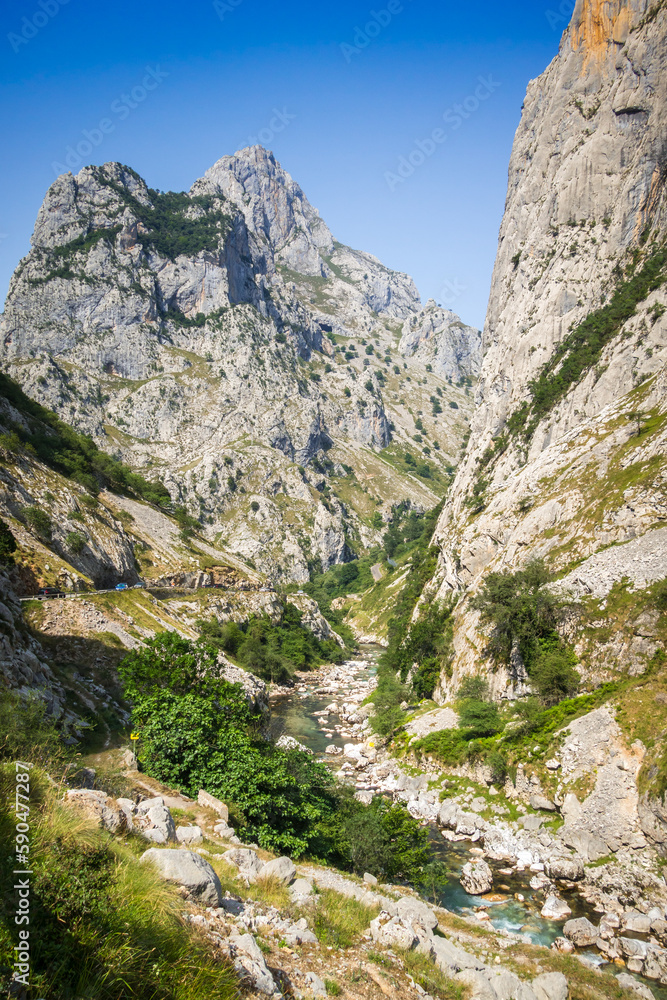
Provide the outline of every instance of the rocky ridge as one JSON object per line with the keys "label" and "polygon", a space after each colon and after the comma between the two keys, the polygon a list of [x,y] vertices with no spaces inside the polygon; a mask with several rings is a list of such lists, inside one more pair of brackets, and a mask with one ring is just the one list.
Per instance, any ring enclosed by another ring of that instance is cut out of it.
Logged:
{"label": "rocky ridge", "polygon": [[[445,488],[448,467],[456,461],[472,402],[468,387],[479,361],[479,336],[448,311],[421,307],[413,280],[384,267],[376,258],[338,244],[300,188],[265,149],[253,147],[221,159],[184,195],[152,191],[131,169],[111,163],[57,178],[37,217],[32,250],[15,272],[1,323],[5,366],[27,392],[130,464],[163,479],[173,499],[200,520],[205,535],[265,573],[305,581],[313,563],[325,569],[350,557],[351,547],[365,547],[378,537],[372,521],[376,508],[405,498],[431,507]],[[422,476],[418,462],[406,465],[399,449],[409,447],[431,468]],[[418,341],[425,342],[441,361],[427,362]],[[413,333],[401,337],[406,322]]]}

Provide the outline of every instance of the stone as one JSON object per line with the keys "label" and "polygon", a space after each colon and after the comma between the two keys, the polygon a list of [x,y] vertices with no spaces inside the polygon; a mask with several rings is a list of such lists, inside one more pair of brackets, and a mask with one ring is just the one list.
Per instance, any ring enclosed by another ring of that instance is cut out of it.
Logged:
{"label": "stone", "polygon": [[626,973],[620,973],[616,978],[620,986],[627,990],[633,991],[642,1000],[655,1000],[655,994],[647,985],[640,982],[633,977]]}
{"label": "stone", "polygon": [[226,940],[230,953],[235,960],[235,966],[240,973],[249,979],[254,989],[263,994],[271,996],[278,991],[274,979],[267,966],[264,956],[252,934],[233,934]]}
{"label": "stone", "polygon": [[174,822],[169,809],[165,806],[164,801],[161,797],[150,798],[137,804],[135,824],[144,838],[159,844],[165,844],[176,839],[176,831]]}
{"label": "stone", "polygon": [[545,867],[546,873],[550,878],[571,881],[579,881],[584,878],[584,866],[580,859],[567,857],[557,857],[548,859]]}
{"label": "stone", "polygon": [[626,911],[621,915],[620,922],[620,926],[623,931],[627,931],[646,934],[650,933],[652,921],[649,916],[637,911]]}
{"label": "stone", "polygon": [[476,861],[467,863],[463,866],[460,877],[460,884],[469,895],[482,895],[490,891],[493,886],[493,873],[488,863],[480,859]]}
{"label": "stone", "polygon": [[296,867],[289,857],[281,857],[265,862],[258,874],[262,879],[273,878],[288,886],[294,879],[296,875]]}
{"label": "stone", "polygon": [[370,873],[366,872],[363,876],[363,881],[370,885],[377,885],[378,881],[376,877]]}
{"label": "stone", "polygon": [[102,791],[81,788],[68,790],[66,794],[66,802],[98,823],[100,827],[114,833],[118,833],[132,829],[132,821],[120,804]]}
{"label": "stone", "polygon": [[259,857],[254,850],[247,848],[233,848],[222,853],[222,857],[226,862],[235,866],[239,869],[239,875],[251,883],[256,882],[258,875],[264,870],[264,863]]}
{"label": "stone", "polygon": [[315,996],[326,997],[327,993],[326,987],[324,982],[315,972],[310,971],[306,973],[305,978],[310,990]]}
{"label": "stone", "polygon": [[403,950],[410,950],[417,944],[417,937],[412,927],[399,917],[390,915],[387,911],[382,911],[370,924],[370,933],[373,941],[387,948],[397,948]]}
{"label": "stone", "polygon": [[569,992],[567,980],[565,976],[561,973],[555,972],[541,974],[533,980],[531,986],[537,1000],[568,1000]]}
{"label": "stone", "polygon": [[570,920],[564,924],[563,931],[564,936],[573,942],[577,947],[588,947],[594,945],[598,937],[598,928],[587,918],[582,917]]}
{"label": "stone", "polygon": [[564,920],[571,915],[572,911],[567,902],[560,897],[554,894],[549,894],[541,910],[541,916],[546,919],[557,920]]}
{"label": "stone", "polygon": [[438,924],[438,919],[433,909],[420,899],[412,896],[402,896],[396,903],[396,912],[398,916],[407,921],[412,922],[418,922],[424,927],[429,930],[434,929]]}
{"label": "stone", "polygon": [[455,980],[468,988],[468,994],[469,1000],[497,1000],[497,995],[490,981],[482,972],[472,969],[465,969],[455,974]]}
{"label": "stone", "polygon": [[304,899],[310,896],[313,891],[313,886],[311,882],[306,879],[298,878],[293,881],[289,888],[290,896],[294,899]]}
{"label": "stone", "polygon": [[203,843],[203,834],[201,828],[195,824],[191,826],[179,827],[176,828],[176,839],[180,844],[195,845]]}
{"label": "stone", "polygon": [[562,954],[570,954],[574,952],[574,946],[571,941],[564,937],[557,937],[552,944],[552,949]]}
{"label": "stone", "polygon": [[212,809],[218,814],[226,824],[229,819],[229,814],[227,805],[220,800],[201,788],[197,798],[198,804],[204,807]]}
{"label": "stone", "polygon": [[541,794],[535,794],[530,796],[529,800],[531,808],[544,811],[555,812],[556,810],[556,806],[552,800]]}
{"label": "stone", "polygon": [[150,848],[141,855],[140,862],[153,864],[163,878],[184,887],[190,895],[204,905],[218,908],[222,901],[222,892],[220,882],[213,868],[206,860],[196,853],[186,850]]}

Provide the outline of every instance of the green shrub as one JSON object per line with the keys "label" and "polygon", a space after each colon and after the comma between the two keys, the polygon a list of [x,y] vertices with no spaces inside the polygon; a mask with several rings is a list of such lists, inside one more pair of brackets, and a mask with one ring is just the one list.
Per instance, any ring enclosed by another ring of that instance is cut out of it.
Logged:
{"label": "green shrub", "polygon": [[4,520],[0,519],[0,565],[9,566],[14,565],[14,558],[13,554],[17,549],[17,545],[16,540],[11,530],[8,525]]}
{"label": "green shrub", "polygon": [[74,531],[67,534],[65,541],[66,548],[74,555],[80,555],[86,544],[87,540],[85,536],[79,532]]}
{"label": "green shrub", "polygon": [[50,540],[52,533],[52,522],[48,516],[42,508],[36,506],[32,506],[24,509],[24,515],[29,526],[34,530],[37,535],[46,540]]}

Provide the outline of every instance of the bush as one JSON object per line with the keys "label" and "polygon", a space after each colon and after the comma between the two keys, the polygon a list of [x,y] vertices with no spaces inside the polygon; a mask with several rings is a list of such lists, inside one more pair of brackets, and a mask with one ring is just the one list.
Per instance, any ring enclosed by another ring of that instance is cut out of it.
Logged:
{"label": "bush", "polygon": [[52,522],[46,513],[40,507],[32,506],[25,509],[24,513],[27,523],[35,532],[40,537],[49,541],[52,533]]}
{"label": "bush", "polygon": [[85,536],[79,532],[73,531],[66,536],[65,543],[66,548],[74,555],[80,555],[84,548],[87,540]]}
{"label": "bush", "polygon": [[0,565],[9,566],[14,565],[14,559],[13,554],[17,549],[17,545],[16,540],[11,530],[8,525],[4,520],[0,519]]}
{"label": "bush", "polygon": [[474,699],[468,699],[461,704],[459,711],[459,719],[458,726],[462,730],[466,740],[478,739],[495,735],[503,730],[503,725],[498,707],[495,703],[482,701]]}

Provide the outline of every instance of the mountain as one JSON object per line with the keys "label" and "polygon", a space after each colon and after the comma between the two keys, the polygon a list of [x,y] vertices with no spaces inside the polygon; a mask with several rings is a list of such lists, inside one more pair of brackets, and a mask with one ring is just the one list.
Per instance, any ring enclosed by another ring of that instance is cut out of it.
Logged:
{"label": "mountain", "polygon": [[423,310],[413,280],[384,266],[374,256],[340,245],[300,188],[265,149],[253,147],[222,158],[186,193],[157,193],[129,168],[112,163],[59,177],[48,192],[37,219],[30,252],[13,277],[1,323],[3,366],[28,394],[143,475],[163,482],[175,504],[184,506],[210,541],[238,555],[252,568],[281,580],[305,581],[311,573],[349,559],[378,540],[392,505],[405,499],[420,510],[435,506],[446,490],[466,435],[481,352],[481,334],[431,302]]}
{"label": "mountain", "polygon": [[[576,583],[577,594],[596,594],[601,602],[623,579],[640,591],[667,574],[664,539],[665,503],[667,313],[665,308],[667,204],[664,185],[667,178],[667,14],[662,3],[588,0],[578,4],[557,56],[543,75],[529,85],[511,157],[507,198],[484,333],[484,355],[468,449],[436,531],[441,557],[435,583],[442,597],[453,590],[467,594],[458,609],[453,672],[442,680],[442,694],[456,689],[462,676],[479,670],[486,634],[468,601],[493,571],[523,568],[533,558],[544,558],[551,572]],[[637,595],[629,616],[605,615],[601,607],[587,610],[600,629],[586,633],[584,613],[577,639],[581,673],[586,681],[608,680],[629,668],[641,672],[659,644],[657,617]],[[497,695],[509,694],[527,679],[517,664],[490,676]],[[655,554],[647,572],[643,552]]]}

